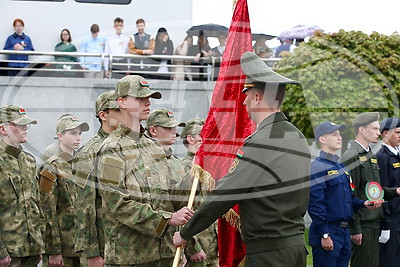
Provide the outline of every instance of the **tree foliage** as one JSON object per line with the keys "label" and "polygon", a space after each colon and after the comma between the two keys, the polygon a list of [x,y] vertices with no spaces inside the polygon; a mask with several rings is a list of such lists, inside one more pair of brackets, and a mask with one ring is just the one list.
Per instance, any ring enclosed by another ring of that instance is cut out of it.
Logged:
{"label": "tree foliage", "polygon": [[[313,137],[313,128],[321,122],[328,120],[338,123],[343,123],[350,125],[353,118],[359,113],[369,111],[379,111],[382,119],[389,116],[399,116],[398,98],[400,94],[400,36],[396,33],[390,36],[386,36],[375,32],[369,35],[359,31],[346,32],[342,30],[330,35],[318,33],[307,43],[303,43],[296,49],[294,54],[283,58],[275,67],[278,72],[288,77],[299,81],[301,85],[288,85],[286,98],[283,104],[283,111],[288,115],[290,120],[308,137]],[[350,129],[346,134],[350,135]]]}

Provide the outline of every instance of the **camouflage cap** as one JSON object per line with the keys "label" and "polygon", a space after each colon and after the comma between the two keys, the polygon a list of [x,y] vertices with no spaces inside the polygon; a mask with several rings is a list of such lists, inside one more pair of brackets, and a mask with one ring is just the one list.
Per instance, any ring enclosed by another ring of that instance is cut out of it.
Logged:
{"label": "camouflage cap", "polygon": [[130,76],[126,76],[119,80],[116,86],[115,95],[116,93],[116,98],[128,96],[132,96],[138,98],[152,97],[153,98],[160,99],[162,96],[160,92],[150,90],[150,88],[148,82],[142,77],[138,75],[128,75]]}
{"label": "camouflage cap", "polygon": [[243,93],[249,89],[255,87],[254,83],[278,84],[298,84],[299,82],[288,78],[281,75],[275,72],[269,67],[265,63],[265,62],[261,59],[255,54],[251,52],[245,52],[241,58],[241,67],[243,71],[247,76],[244,88],[242,91]]}
{"label": "camouflage cap", "polygon": [[146,122],[146,127],[148,128],[151,126],[158,126],[170,128],[178,126],[181,127],[185,127],[185,123],[176,121],[175,118],[174,113],[166,109],[156,109],[150,113],[149,117]]}
{"label": "camouflage cap", "polygon": [[60,133],[67,130],[71,130],[80,127],[83,132],[88,131],[89,129],[89,127],[88,123],[84,122],[81,122],[76,118],[72,116],[67,116],[59,119],[56,125],[56,133]]}
{"label": "camouflage cap", "polygon": [[33,119],[26,116],[26,113],[24,109],[20,107],[13,105],[5,105],[0,108],[0,121],[1,123],[10,122],[19,125],[37,124],[37,121]]}
{"label": "camouflage cap", "polygon": [[101,111],[103,111],[109,109],[118,109],[119,107],[116,101],[115,92],[113,91],[109,91],[104,93],[103,93],[96,99],[95,108],[96,115]]}
{"label": "camouflage cap", "polygon": [[362,113],[356,116],[352,123],[353,128],[354,127],[358,127],[367,125],[375,121],[378,121],[379,117],[379,113],[377,112],[364,112],[366,113]]}
{"label": "camouflage cap", "polygon": [[185,138],[189,135],[195,135],[200,134],[204,124],[204,120],[199,118],[193,118],[195,119],[191,119],[186,122],[186,125],[181,134],[182,139],[183,138]]}

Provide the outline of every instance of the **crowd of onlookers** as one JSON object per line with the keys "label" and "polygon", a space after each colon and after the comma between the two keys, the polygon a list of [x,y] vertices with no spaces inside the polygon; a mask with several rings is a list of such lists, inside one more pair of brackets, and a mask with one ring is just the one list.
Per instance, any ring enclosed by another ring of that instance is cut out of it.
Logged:
{"label": "crowd of onlookers", "polygon": [[[202,59],[212,56],[221,58],[226,47],[227,32],[219,32],[218,37],[219,45],[211,49],[205,32],[199,31],[197,37],[197,44],[193,44],[193,36],[187,35],[182,43],[174,49],[174,45],[169,36],[167,29],[163,27],[159,28],[155,38],[145,32],[146,22],[141,18],[137,19],[136,24],[137,32],[129,37],[123,35],[124,21],[121,17],[116,17],[114,21],[115,34],[106,38],[99,35],[100,29],[98,24],[91,25],[90,29],[91,35],[84,39],[79,50],[72,42],[71,32],[67,29],[62,29],[60,35],[60,41],[55,47],[55,51],[64,53],[75,52],[114,55],[110,57],[105,57],[103,62],[102,57],[80,57],[61,55],[55,55],[57,73],[64,77],[75,76],[79,73],[75,70],[83,70],[83,78],[97,78],[110,77],[111,73],[113,78],[120,78],[130,73],[138,73],[147,78],[182,80],[207,80],[209,72],[208,63]],[[8,37],[3,50],[34,50],[30,37],[24,34],[24,21],[16,18],[13,23],[14,33]],[[6,63],[10,69],[6,72],[8,76],[29,75],[28,71],[23,70],[28,64],[28,55],[18,54],[11,54],[8,59],[15,61]],[[266,44],[267,38],[260,37],[256,39],[253,49],[257,55],[264,58],[279,57],[279,53],[273,53]],[[170,55],[193,56],[194,60],[188,62],[183,60],[170,60],[162,58],[132,58],[117,56],[126,54],[145,55],[157,55],[161,56]],[[284,44],[276,50],[284,50],[292,52],[294,46],[290,44]],[[213,78],[218,77],[219,67],[218,62],[214,69]]]}

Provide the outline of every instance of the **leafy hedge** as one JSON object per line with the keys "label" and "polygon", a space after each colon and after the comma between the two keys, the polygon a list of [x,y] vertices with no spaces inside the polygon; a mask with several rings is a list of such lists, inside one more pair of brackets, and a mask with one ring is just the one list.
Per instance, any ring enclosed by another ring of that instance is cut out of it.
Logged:
{"label": "leafy hedge", "polygon": [[[399,109],[398,98],[400,94],[400,36],[396,33],[390,36],[386,36],[375,32],[369,35],[359,31],[346,32],[342,30],[330,35],[318,33],[307,43],[303,43],[296,49],[294,54],[283,58],[275,67],[279,73],[301,82],[301,86],[297,85],[288,85],[286,98],[283,104],[283,111],[288,115],[290,120],[308,137],[313,137],[313,128],[322,121],[328,120],[338,123],[344,123],[350,125],[353,118],[359,113],[369,111],[379,111],[382,118],[390,116],[399,116]],[[348,129],[344,136],[350,137],[352,129]]]}

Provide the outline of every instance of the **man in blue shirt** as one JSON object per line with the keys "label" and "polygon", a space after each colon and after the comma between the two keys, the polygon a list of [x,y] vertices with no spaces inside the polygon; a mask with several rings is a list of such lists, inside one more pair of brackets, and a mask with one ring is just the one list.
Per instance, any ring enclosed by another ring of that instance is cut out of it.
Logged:
{"label": "man in blue shirt", "polygon": [[309,242],[312,247],[313,259],[314,266],[329,267],[347,267],[350,259],[351,250],[350,237],[350,232],[348,228],[348,221],[352,218],[353,210],[365,207],[373,208],[382,205],[380,200],[369,206],[370,202],[352,197],[354,188],[349,171],[345,169],[343,165],[338,162],[339,157],[334,153],[342,148],[342,139],[340,132],[347,128],[345,124],[337,125],[328,121],[318,125],[315,129],[315,138],[321,149],[320,156],[311,164],[310,189],[310,199],[308,211],[312,219],[309,234]]}
{"label": "man in blue shirt", "polygon": [[[93,24],[90,29],[91,35],[82,42],[81,49],[81,53],[96,53],[100,54],[104,53],[105,44],[106,38],[99,36],[99,31],[100,29],[98,24]],[[80,61],[82,69],[87,70],[92,70],[89,72],[84,72],[84,78],[103,78],[101,70],[102,70],[102,61],[101,57],[80,57]]]}
{"label": "man in blue shirt", "polygon": [[[30,37],[23,33],[24,27],[24,21],[18,18],[14,20],[13,25],[15,32],[7,38],[4,48],[4,50],[29,51],[34,51],[34,49]],[[8,59],[11,60],[22,61],[20,62],[9,62],[7,67],[14,68],[24,68],[29,64],[25,61],[28,61],[28,55],[16,54],[13,55],[11,54]],[[19,72],[19,70],[8,70],[8,76],[16,76]],[[28,73],[26,72],[23,74],[25,75]]]}

